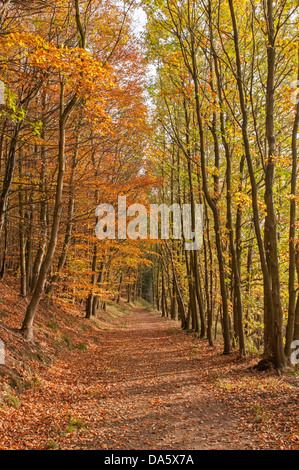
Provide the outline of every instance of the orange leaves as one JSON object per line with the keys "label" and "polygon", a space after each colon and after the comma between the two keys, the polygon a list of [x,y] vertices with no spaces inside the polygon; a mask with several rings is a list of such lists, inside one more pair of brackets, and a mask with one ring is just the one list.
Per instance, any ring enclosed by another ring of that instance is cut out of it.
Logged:
{"label": "orange leaves", "polygon": [[[11,199],[13,217],[18,211],[18,197],[30,206],[30,217],[22,217],[24,237],[29,239],[32,247],[32,256],[26,269],[31,270],[36,256],[47,251],[48,236],[53,219],[57,171],[57,156],[61,147],[61,117],[67,116],[65,123],[65,162],[62,197],[62,213],[52,271],[55,296],[61,306],[70,301],[83,300],[91,291],[104,301],[116,291],[120,268],[134,270],[138,264],[145,265],[147,247],[134,245],[125,249],[116,242],[99,243],[95,236],[95,209],[101,202],[114,203],[119,194],[125,194],[132,200],[145,200],[151,184],[148,161],[150,129],[147,120],[147,104],[144,94],[146,78],[146,66],[141,48],[131,31],[131,19],[115,1],[95,0],[91,2],[80,2],[80,14],[84,19],[85,41],[80,41],[81,34],[73,2],[60,0],[45,6],[40,18],[27,16],[14,23],[10,33],[0,37],[1,68],[0,78],[14,98],[10,100],[17,112],[20,107],[24,124],[21,134],[22,146],[16,167],[21,175],[15,180],[16,190]],[[94,278],[99,279],[100,262],[105,263],[105,275],[108,279],[94,283]],[[92,264],[95,243],[98,250],[98,264],[96,268]],[[29,218],[35,228],[42,226],[41,230],[28,231]],[[26,93],[30,98],[25,112],[23,104]],[[66,112],[61,116],[62,108]]]}
{"label": "orange leaves", "polygon": [[[272,372],[257,373],[251,367],[255,359],[223,356],[220,348],[213,348],[195,335],[181,331],[178,323],[163,319],[141,308],[128,312],[108,305],[108,311],[90,322],[84,322],[79,306],[45,309],[40,312],[37,330],[38,352],[47,351],[47,357],[51,362],[43,363],[30,359],[29,379],[38,378],[31,387],[20,396],[21,407],[0,406],[0,440],[2,449],[143,449],[239,449],[298,449],[298,409],[295,377],[279,376]],[[24,351],[19,351],[20,338],[7,329],[5,333],[11,335],[13,358],[24,364]],[[17,299],[12,297],[12,289],[1,287],[1,296],[6,299],[5,309],[10,309]],[[20,320],[20,311],[16,308],[15,317]]]}
{"label": "orange leaves", "polygon": [[29,66],[38,68],[45,72],[58,72],[60,76],[66,78],[73,86],[77,84],[78,90],[81,94],[86,93],[93,94],[99,86],[105,89],[110,89],[116,85],[113,79],[113,74],[109,66],[104,66],[89,52],[78,47],[68,48],[62,44],[58,46],[52,43],[48,42],[39,35],[33,34],[12,33],[7,37],[5,47],[18,47],[22,49],[22,53],[27,58]]}

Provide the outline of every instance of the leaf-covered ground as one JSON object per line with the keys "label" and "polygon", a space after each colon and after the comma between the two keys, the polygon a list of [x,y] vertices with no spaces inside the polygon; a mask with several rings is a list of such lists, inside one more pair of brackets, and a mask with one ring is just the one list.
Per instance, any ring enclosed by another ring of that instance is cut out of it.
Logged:
{"label": "leaf-covered ground", "polygon": [[[2,449],[90,449],[155,450],[248,449],[299,449],[298,410],[298,378],[290,375],[279,376],[274,371],[258,372],[252,368],[257,358],[238,360],[237,356],[223,356],[220,349],[209,347],[206,341],[201,341],[192,333],[181,331],[178,323],[162,318],[156,313],[143,308],[135,308],[129,313],[114,316],[110,323],[98,320],[87,322],[77,312],[49,317],[45,326],[41,321],[36,333],[36,345],[31,347],[24,345],[17,331],[2,325],[0,333],[15,344],[10,346],[10,362],[15,357],[14,371],[25,383],[25,389],[14,390],[18,380],[2,372],[0,418],[0,445]],[[23,363],[15,361],[22,351]]]}

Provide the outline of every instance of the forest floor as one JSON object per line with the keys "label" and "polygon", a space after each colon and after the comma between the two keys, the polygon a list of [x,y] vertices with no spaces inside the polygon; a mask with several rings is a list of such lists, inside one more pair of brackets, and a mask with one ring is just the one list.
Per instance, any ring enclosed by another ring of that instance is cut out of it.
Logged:
{"label": "forest floor", "polygon": [[20,320],[20,304],[14,303],[14,316],[12,321],[12,309],[9,305],[9,293],[0,286],[2,297],[0,324],[0,336],[7,347],[7,364],[0,366],[0,449],[161,450],[299,450],[298,407],[299,387],[298,376],[291,374],[278,375],[275,370],[259,372],[252,368],[259,358],[253,357],[238,359],[237,354],[223,356],[219,347],[210,347],[205,340],[200,340],[194,333],[182,331],[178,323],[164,318],[144,307],[112,306],[110,312],[87,322],[76,308],[44,309],[37,322],[34,345],[29,345],[23,341],[18,331]]}

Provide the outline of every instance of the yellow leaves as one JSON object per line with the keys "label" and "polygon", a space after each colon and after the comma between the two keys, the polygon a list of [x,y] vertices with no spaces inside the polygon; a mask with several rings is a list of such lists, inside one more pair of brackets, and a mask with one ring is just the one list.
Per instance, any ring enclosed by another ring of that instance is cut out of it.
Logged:
{"label": "yellow leaves", "polygon": [[244,207],[244,206],[248,208],[251,207],[252,203],[252,201],[250,195],[247,194],[242,192],[236,192],[234,195],[234,200],[236,205],[240,207]]}
{"label": "yellow leaves", "polygon": [[214,176],[220,177],[218,176],[220,176],[220,172],[218,168],[214,166],[211,170],[211,174]]}
{"label": "yellow leaves", "polygon": [[[17,56],[20,66],[18,70],[20,87],[22,82],[28,80],[30,75],[34,80],[39,76],[43,79],[46,87],[50,85],[53,92],[56,86],[59,94],[60,83],[63,81],[65,85],[65,95],[76,93],[80,99],[84,100],[85,108],[88,113],[89,122],[94,126],[101,124],[100,132],[106,132],[109,119],[107,112],[108,107],[107,103],[111,98],[111,92],[116,90],[117,86],[113,70],[109,65],[104,65],[90,52],[78,47],[69,48],[63,43],[58,45],[46,40],[38,34],[13,33],[0,40],[0,45],[4,64],[10,62],[12,55],[15,61]],[[5,80],[9,82],[16,77],[10,66],[5,73]],[[24,69],[21,65],[23,61],[26,65]]]}
{"label": "yellow leaves", "polygon": [[94,93],[97,87],[104,87],[108,89],[115,86],[115,82],[112,71],[108,66],[104,67],[99,61],[95,59],[91,53],[78,47],[69,48],[62,44],[58,46],[44,40],[41,36],[34,34],[28,34],[14,33],[9,35],[6,41],[6,47],[18,47],[23,49],[23,54],[27,59],[29,65],[47,72],[51,71],[55,73],[60,73],[73,84],[77,83],[81,88]]}
{"label": "yellow leaves", "polygon": [[296,196],[293,194],[288,194],[284,196],[284,198],[290,201],[296,199]]}

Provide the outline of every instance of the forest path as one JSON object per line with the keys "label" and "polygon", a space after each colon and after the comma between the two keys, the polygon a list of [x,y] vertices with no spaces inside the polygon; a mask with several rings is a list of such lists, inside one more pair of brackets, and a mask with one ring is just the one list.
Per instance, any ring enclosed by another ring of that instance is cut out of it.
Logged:
{"label": "forest path", "polygon": [[[52,365],[40,365],[34,386],[22,394],[20,406],[0,407],[0,445],[2,449],[153,450],[204,450],[299,449],[298,414],[298,388],[289,383],[289,379],[277,376],[274,372],[258,373],[251,368],[257,359],[249,358],[238,360],[237,355],[223,356],[219,347],[210,347],[207,341],[198,339],[195,334],[181,330],[179,323],[164,318],[144,308],[135,308],[128,314],[119,316],[117,322],[99,330],[84,321],[71,328],[74,333],[79,326],[85,329],[84,338],[87,348],[65,347]],[[82,342],[82,330],[77,338]],[[76,337],[72,336],[72,341],[74,345]]]}
{"label": "forest path", "polygon": [[255,446],[249,439],[248,432],[240,434],[239,426],[241,422],[236,415],[236,410],[230,410],[226,403],[220,402],[219,389],[215,384],[215,368],[209,373],[208,357],[215,360],[215,354],[205,341],[200,346],[197,339],[180,329],[179,324],[162,318],[149,312],[145,309],[135,309],[122,327],[108,332],[102,340],[102,354],[101,361],[103,368],[97,373],[89,367],[85,367],[85,382],[89,383],[96,380],[101,381],[101,392],[98,396],[97,420],[93,425],[94,437],[81,435],[77,441],[74,434],[72,445],[78,448],[101,449],[145,450],[240,449],[249,449]]}

